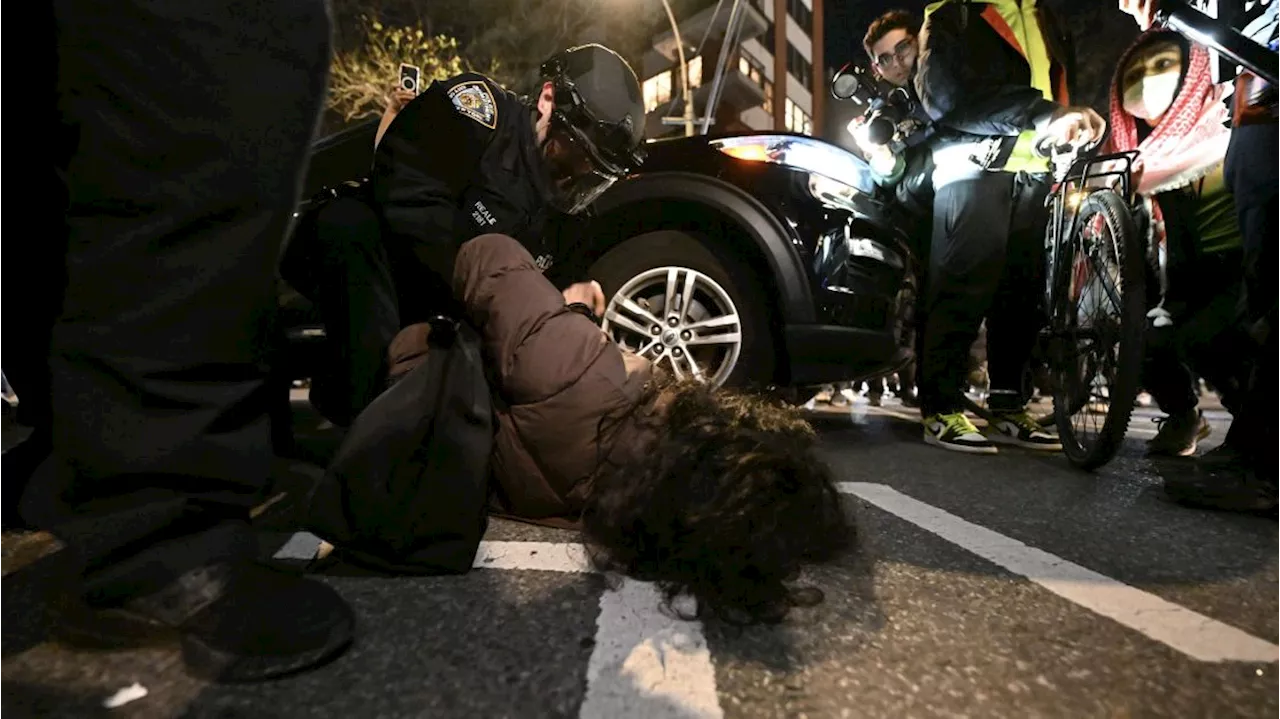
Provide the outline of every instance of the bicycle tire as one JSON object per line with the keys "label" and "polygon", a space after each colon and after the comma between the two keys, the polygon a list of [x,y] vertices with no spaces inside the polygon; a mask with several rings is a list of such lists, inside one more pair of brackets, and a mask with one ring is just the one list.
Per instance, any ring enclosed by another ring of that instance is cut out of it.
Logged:
{"label": "bicycle tire", "polygon": [[[1055,366],[1054,413],[1064,453],[1072,464],[1090,472],[1114,458],[1126,433],[1138,392],[1143,358],[1146,303],[1146,251],[1137,233],[1128,204],[1113,190],[1097,190],[1082,201],[1076,226],[1078,232],[1095,216],[1101,217],[1121,255],[1117,263],[1121,279],[1118,335],[1114,378],[1109,388],[1107,413],[1101,429],[1093,439],[1077,433],[1071,419],[1078,411],[1087,411],[1088,400],[1078,404],[1066,380],[1067,367]],[[1069,302],[1070,272],[1061,272],[1056,279],[1059,301]],[[1088,372],[1097,372],[1096,366],[1090,364]],[[1071,369],[1079,375],[1079,363]],[[1072,237],[1072,260],[1076,245]]]}

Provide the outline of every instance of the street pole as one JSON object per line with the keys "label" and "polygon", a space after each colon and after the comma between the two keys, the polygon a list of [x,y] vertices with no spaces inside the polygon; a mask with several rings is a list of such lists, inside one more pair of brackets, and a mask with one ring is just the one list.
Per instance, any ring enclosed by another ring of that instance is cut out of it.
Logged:
{"label": "street pole", "polygon": [[742,20],[745,15],[742,0],[734,0],[727,23],[725,35],[722,41],[715,73],[704,111],[701,134],[707,134],[714,119],[714,115],[717,108],[722,87],[723,80],[728,64],[728,57],[734,49]]}
{"label": "street pole", "polygon": [[694,127],[695,117],[692,97],[690,92],[688,68],[684,50],[684,45],[675,16],[668,0],[661,0],[669,21],[677,47],[681,78],[683,105],[683,117],[685,128],[685,137],[692,137],[695,133]]}

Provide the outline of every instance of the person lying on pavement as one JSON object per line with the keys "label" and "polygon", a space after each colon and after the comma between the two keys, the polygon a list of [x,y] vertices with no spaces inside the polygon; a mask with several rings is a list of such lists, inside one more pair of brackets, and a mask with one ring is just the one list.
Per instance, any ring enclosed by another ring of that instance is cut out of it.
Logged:
{"label": "person lying on pavement", "polygon": [[[513,238],[487,234],[464,243],[457,256],[452,285],[467,320],[480,334],[485,362],[491,365],[498,429],[493,452],[491,506],[493,514],[549,525],[582,529],[597,567],[660,584],[669,599],[685,592],[697,598],[700,611],[743,622],[777,621],[795,604],[820,602],[820,592],[787,586],[804,563],[830,560],[855,538],[827,466],[813,455],[815,431],[795,410],[752,395],[671,378],[637,354],[621,349],[541,273],[529,251]],[[404,329],[392,344],[389,360],[392,382],[424,361],[429,326],[417,325]]]}

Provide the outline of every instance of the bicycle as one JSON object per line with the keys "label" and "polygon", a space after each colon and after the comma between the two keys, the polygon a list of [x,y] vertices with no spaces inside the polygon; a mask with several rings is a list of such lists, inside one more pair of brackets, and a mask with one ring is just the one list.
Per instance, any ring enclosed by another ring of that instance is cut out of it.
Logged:
{"label": "bicycle", "polygon": [[[1082,157],[1094,148],[1055,147],[1044,138],[1036,143],[1036,152],[1052,162],[1054,183],[1045,203],[1051,213],[1046,232],[1047,269],[1045,295],[1048,324],[1042,333],[1053,390],[1054,418],[1065,454],[1071,463],[1088,471],[1110,462],[1121,445],[1139,391],[1146,313],[1147,250],[1136,229],[1133,211],[1128,198],[1132,197],[1132,171],[1137,152]],[[1101,417],[1101,425],[1092,430],[1081,426],[1082,422]]]}

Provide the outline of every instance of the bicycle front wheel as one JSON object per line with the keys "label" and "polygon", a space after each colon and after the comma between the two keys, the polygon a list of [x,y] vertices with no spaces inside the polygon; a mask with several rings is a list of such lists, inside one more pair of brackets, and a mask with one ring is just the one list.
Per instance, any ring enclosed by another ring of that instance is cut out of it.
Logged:
{"label": "bicycle front wheel", "polygon": [[1089,471],[1104,465],[1116,455],[1125,434],[1137,395],[1142,364],[1146,298],[1145,254],[1127,203],[1112,190],[1098,190],[1087,196],[1081,203],[1074,231],[1067,239],[1061,259],[1066,264],[1054,279],[1059,306],[1053,316],[1052,334],[1055,340],[1051,364],[1054,382],[1054,414],[1065,454],[1073,464]]}

